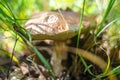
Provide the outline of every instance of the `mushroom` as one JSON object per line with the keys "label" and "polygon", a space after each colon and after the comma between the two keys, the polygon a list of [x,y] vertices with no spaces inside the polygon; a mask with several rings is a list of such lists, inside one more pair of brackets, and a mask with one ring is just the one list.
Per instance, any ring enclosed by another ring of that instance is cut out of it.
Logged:
{"label": "mushroom", "polygon": [[53,69],[55,73],[55,75],[57,75],[63,70],[63,66],[61,64],[62,60],[63,60],[67,58],[67,54],[65,48],[65,42],[66,40],[71,38],[75,36],[77,34],[79,26],[79,21],[80,15],[77,13],[70,11],[61,11],[60,13],[58,12],[50,11],[46,11],[44,12],[38,13],[36,14],[29,20],[25,23],[25,28],[29,31],[30,31],[32,38],[32,40],[54,40],[54,45],[53,50],[54,48],[54,53],[52,55],[52,63]]}

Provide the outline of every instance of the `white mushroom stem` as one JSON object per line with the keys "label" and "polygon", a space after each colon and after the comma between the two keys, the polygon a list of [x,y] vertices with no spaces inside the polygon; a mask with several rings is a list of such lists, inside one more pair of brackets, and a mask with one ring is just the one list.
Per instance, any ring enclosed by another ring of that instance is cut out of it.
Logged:
{"label": "white mushroom stem", "polygon": [[53,68],[54,71],[56,76],[58,76],[60,73],[64,68],[61,63],[62,63],[62,60],[65,60],[67,57],[66,47],[64,41],[55,41],[54,44],[54,52],[56,52],[52,54],[52,59],[51,60]]}

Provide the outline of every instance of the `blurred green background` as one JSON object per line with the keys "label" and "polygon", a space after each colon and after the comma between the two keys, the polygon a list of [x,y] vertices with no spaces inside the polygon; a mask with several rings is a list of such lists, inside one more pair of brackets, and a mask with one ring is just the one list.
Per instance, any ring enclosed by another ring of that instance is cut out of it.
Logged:
{"label": "blurred green background", "polygon": [[[37,12],[39,12],[49,10],[55,10],[59,8],[66,10],[68,8],[76,12],[81,12],[81,9],[83,4],[83,0],[0,0],[0,34],[0,48],[3,49],[7,50],[11,52],[12,52],[13,47],[15,42],[16,37],[14,32],[12,31],[13,29],[13,24],[12,26],[13,21],[9,19],[9,17],[13,17],[14,14],[15,17],[17,22],[22,26],[24,26],[24,23],[29,19],[31,15]],[[86,0],[84,15],[89,17],[93,18],[93,21],[97,21],[96,25],[100,25],[99,24],[101,21],[101,19],[105,12],[108,4],[109,0]],[[120,25],[119,27],[120,21],[117,21],[108,28],[106,29],[107,33],[110,37],[110,42],[112,47],[119,46],[120,46],[120,43],[118,43],[118,40],[120,40]],[[119,5],[120,1],[118,0],[117,0],[114,5],[109,15],[108,16],[106,21],[109,23],[110,22],[118,17],[119,17],[120,11],[120,7]],[[18,42],[17,41],[16,50],[19,54],[21,51],[25,46],[20,38]],[[12,16],[11,11],[13,14]],[[9,7],[9,8],[7,7],[8,5]]]}
{"label": "blurred green background", "polygon": [[[13,23],[15,22],[19,23],[19,25],[23,27],[25,22],[35,13],[44,11],[60,9],[66,10],[67,8],[71,9],[71,10],[76,12],[81,13],[82,8],[83,4],[83,0],[0,0],[0,50],[5,50],[11,53],[12,53],[15,44],[16,38],[19,38],[15,47],[15,56],[17,57],[21,56],[22,53],[23,55],[26,48],[26,46],[25,44],[20,37],[16,36],[16,34],[13,28]],[[109,1],[113,1],[111,0],[86,0],[84,14],[84,16],[87,16],[92,19],[89,20],[93,20],[90,22],[95,22],[96,27],[95,25],[96,30],[98,28],[106,10],[109,3]],[[120,20],[118,19],[118,20],[110,25],[105,31],[106,32],[108,37],[106,41],[110,44],[107,47],[109,46],[110,49],[114,48],[118,48],[118,53],[120,56]],[[112,21],[120,17],[120,8],[119,3],[120,5],[120,0],[116,0],[115,4],[113,5],[111,10],[105,22],[104,26],[108,24]],[[8,58],[9,54],[8,53],[4,51],[0,51],[0,57],[3,57]],[[119,55],[119,59],[120,61],[120,57]],[[101,42],[100,46],[102,44]],[[102,43],[102,38],[101,41]],[[114,55],[114,50],[113,53]],[[120,71],[119,72],[120,74]]]}

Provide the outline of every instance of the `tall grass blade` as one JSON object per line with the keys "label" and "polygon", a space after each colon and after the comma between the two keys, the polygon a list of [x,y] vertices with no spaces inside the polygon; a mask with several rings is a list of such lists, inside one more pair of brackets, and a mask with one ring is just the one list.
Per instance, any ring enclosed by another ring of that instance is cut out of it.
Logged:
{"label": "tall grass blade", "polygon": [[50,65],[46,59],[44,57],[36,48],[36,47],[33,46],[32,43],[29,42],[26,38],[27,37],[24,37],[21,33],[17,33],[26,43],[30,46],[37,55],[42,62],[49,71],[51,72],[52,76],[54,76],[53,70],[52,69]]}
{"label": "tall grass blade", "polygon": [[100,30],[103,30],[104,26],[104,23],[106,19],[112,8],[114,3],[115,3],[116,0],[110,0],[106,10],[102,20],[98,28],[95,33],[95,38],[96,38],[100,35],[102,31]]}
{"label": "tall grass blade", "polygon": [[82,23],[84,14],[84,10],[85,2],[87,0],[83,0],[83,7],[81,13],[80,19],[80,23],[78,32],[77,43],[77,47],[78,49],[80,38],[80,36],[82,28]]}
{"label": "tall grass blade", "polygon": [[[80,40],[80,37],[82,29],[82,23],[84,15],[84,9],[86,0],[83,0],[83,5],[80,18],[80,23],[78,33],[77,42],[77,46],[76,47],[78,48]],[[94,75],[88,67],[88,66],[84,59],[80,56],[80,58],[87,71],[92,75]],[[77,50],[76,48],[76,52],[77,54]],[[76,57],[76,59],[77,59],[77,58]]]}
{"label": "tall grass blade", "polygon": [[120,20],[120,15],[119,17],[113,20],[108,24],[102,28],[99,32],[100,35],[105,29],[107,29],[109,26],[110,28],[110,24],[111,25],[115,22],[119,20]]}
{"label": "tall grass blade", "polygon": [[[9,24],[13,24],[14,29],[11,29],[16,35],[19,35],[21,39],[22,38],[23,41],[28,44],[28,46],[30,46],[32,49],[36,53],[40,60],[41,60],[42,63],[45,65],[45,67],[49,70],[52,76],[54,77],[54,74],[51,65],[48,63],[48,61],[44,58],[44,56],[37,50],[37,48],[32,45],[32,43],[31,43],[31,36],[30,36],[30,33],[22,27],[20,26],[20,24],[16,21],[16,19],[13,13],[12,13],[12,11],[10,7],[5,0],[6,5],[8,7],[9,11],[12,16],[12,17],[9,16],[4,12],[4,10],[2,10],[2,8],[0,8],[0,12],[3,15],[3,18],[7,18],[8,20],[6,21],[7,23],[9,23]],[[5,6],[5,5],[4,6]],[[8,21],[8,22],[7,21]]]}

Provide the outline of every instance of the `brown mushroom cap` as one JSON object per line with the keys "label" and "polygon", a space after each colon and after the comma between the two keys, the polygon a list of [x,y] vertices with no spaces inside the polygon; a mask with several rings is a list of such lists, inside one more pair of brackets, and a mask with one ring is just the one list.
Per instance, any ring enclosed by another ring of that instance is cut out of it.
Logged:
{"label": "brown mushroom cap", "polygon": [[79,27],[79,18],[80,18],[79,14],[71,11],[62,11],[62,16],[59,12],[47,11],[46,12],[42,12],[35,15],[29,20],[25,23],[25,27],[29,32],[30,30],[31,36],[32,34],[32,39],[35,40],[51,39],[52,40],[65,40],[70,38],[76,35]]}

